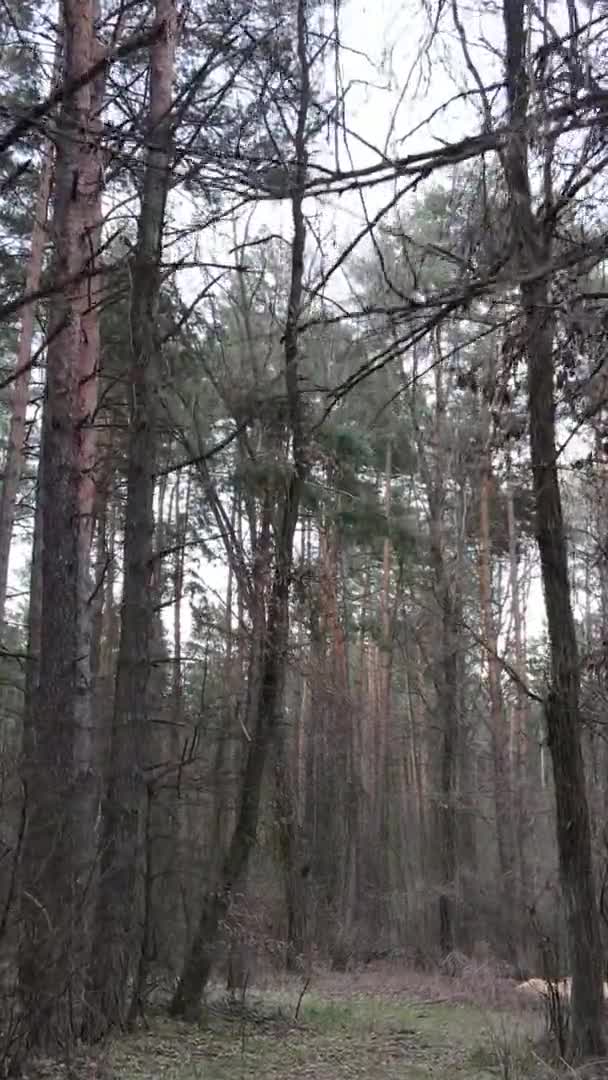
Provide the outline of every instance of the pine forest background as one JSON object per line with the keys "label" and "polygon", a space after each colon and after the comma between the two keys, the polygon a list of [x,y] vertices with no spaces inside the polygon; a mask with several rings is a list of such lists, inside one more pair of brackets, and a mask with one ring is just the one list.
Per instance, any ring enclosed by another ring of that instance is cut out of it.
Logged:
{"label": "pine forest background", "polygon": [[134,1022],[162,987],[173,1016],[196,1018],[208,979],[227,976],[236,987],[262,969],[346,969],[383,957],[456,974],[463,957],[485,958],[506,976],[573,975],[572,1039],[582,1054],[601,1047],[601,991],[608,934],[608,431],[606,233],[608,6],[581,0],[359,4],[300,0],[6,0],[0,6],[0,625],[0,947],[3,1055],[53,1050]]}

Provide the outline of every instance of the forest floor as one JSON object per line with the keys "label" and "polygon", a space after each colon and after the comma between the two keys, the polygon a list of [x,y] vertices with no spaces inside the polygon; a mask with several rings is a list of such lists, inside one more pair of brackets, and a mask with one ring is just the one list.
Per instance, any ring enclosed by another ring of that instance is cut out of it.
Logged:
{"label": "forest floor", "polygon": [[461,988],[460,980],[434,979],[430,989],[419,982],[409,986],[407,978],[376,972],[359,979],[352,974],[314,979],[301,1000],[302,984],[295,982],[248,991],[244,1001],[229,1007],[223,995],[211,995],[199,1027],[170,1021],[161,1015],[149,1017],[147,1028],[116,1041],[109,1049],[111,1073],[118,1080],[290,1080],[492,1080],[517,1080],[521,1077],[548,1075],[534,1049],[543,1021],[535,1009],[524,1009],[509,990],[484,993],[481,987]]}

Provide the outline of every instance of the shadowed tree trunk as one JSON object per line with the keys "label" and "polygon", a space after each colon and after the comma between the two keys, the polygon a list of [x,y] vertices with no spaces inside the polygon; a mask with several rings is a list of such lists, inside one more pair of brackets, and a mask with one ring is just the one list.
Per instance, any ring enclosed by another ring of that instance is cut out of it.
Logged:
{"label": "shadowed tree trunk", "polygon": [[[605,1048],[602,1027],[603,988],[599,921],[593,879],[590,823],[581,739],[579,658],[571,598],[567,548],[556,460],[554,377],[554,317],[546,275],[541,270],[550,265],[552,250],[551,225],[537,219],[533,210],[528,164],[528,103],[529,93],[524,0],[504,0],[503,10],[506,39],[506,71],[511,131],[503,159],[509,195],[511,228],[517,266],[523,277],[520,293],[526,341],[530,443],[536,516],[536,527],[547,616],[551,658],[551,684],[545,707],[548,741],[552,757],[555,788],[560,875],[567,919],[572,985],[571,1051],[574,1057],[602,1056]],[[545,183],[545,207],[551,207],[552,191]]]}
{"label": "shadowed tree trunk", "polygon": [[113,1027],[125,1025],[129,1011],[129,987],[140,951],[141,917],[141,865],[145,801],[144,758],[149,736],[148,695],[154,615],[153,562],[152,558],[154,475],[157,446],[154,399],[161,345],[158,323],[162,238],[171,159],[171,113],[174,66],[176,15],[174,0],[157,0],[156,17],[163,30],[152,48],[150,64],[150,98],[146,160],[136,248],[132,266],[130,387],[131,385],[124,551],[124,584],[107,791],[104,804],[101,870],[93,955],[89,978],[86,1034],[94,1039]]}

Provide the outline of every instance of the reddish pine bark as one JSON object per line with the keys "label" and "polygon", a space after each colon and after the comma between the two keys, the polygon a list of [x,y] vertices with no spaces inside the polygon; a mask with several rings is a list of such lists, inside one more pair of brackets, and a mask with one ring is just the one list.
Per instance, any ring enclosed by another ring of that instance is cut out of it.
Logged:
{"label": "reddish pine bark", "polygon": [[[89,82],[63,101],[57,124],[57,148],[53,230],[55,279],[71,282],[53,298],[50,311],[47,380],[41,459],[42,605],[38,693],[34,693],[23,769],[29,818],[23,861],[24,929],[20,957],[20,988],[32,1046],[49,1051],[74,1042],[81,1006],[82,977],[88,946],[87,934],[88,888],[94,849],[93,803],[90,797],[91,761],[86,749],[90,723],[88,689],[81,686],[82,631],[86,618],[82,584],[87,556],[81,534],[84,476],[83,471],[81,382],[91,363],[86,329],[90,322],[90,283],[95,254],[90,227],[98,211],[100,191],[99,147],[93,112],[96,91]],[[64,80],[75,80],[89,69],[96,56],[95,0],[64,0]]]}

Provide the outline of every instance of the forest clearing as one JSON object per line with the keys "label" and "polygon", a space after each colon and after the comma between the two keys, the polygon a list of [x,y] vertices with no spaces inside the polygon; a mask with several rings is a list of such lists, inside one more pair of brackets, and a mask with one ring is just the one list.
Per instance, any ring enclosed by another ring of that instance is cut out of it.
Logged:
{"label": "forest clearing", "polygon": [[258,1077],[268,1080],[426,1080],[484,1080],[491,1077],[550,1077],[552,1070],[539,1054],[542,1014],[517,1000],[509,983],[497,981],[479,969],[475,981],[465,979],[461,986],[451,978],[410,976],[390,964],[363,975],[319,975],[302,997],[302,980],[282,978],[282,987],[264,986],[230,1002],[215,986],[198,1029],[168,1021],[164,1015],[151,1016],[148,1027],[115,1042],[107,1051],[106,1064],[118,1080],[203,1080],[228,1080]]}

